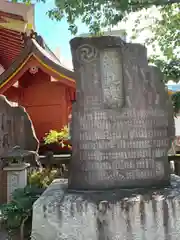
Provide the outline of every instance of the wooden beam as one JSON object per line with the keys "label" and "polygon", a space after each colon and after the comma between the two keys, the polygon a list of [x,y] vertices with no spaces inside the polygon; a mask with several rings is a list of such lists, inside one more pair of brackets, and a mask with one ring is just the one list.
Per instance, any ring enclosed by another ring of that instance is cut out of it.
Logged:
{"label": "wooden beam", "polygon": [[19,40],[12,37],[4,36],[1,35],[1,32],[0,34],[0,41],[11,42],[13,42],[19,45],[23,45],[25,43],[23,41],[19,39]]}
{"label": "wooden beam", "polygon": [[18,52],[20,52],[25,48],[23,47],[18,46],[8,43],[2,43],[0,40],[0,47],[3,52],[5,50],[7,52],[10,50],[14,50]]}
{"label": "wooden beam", "polygon": [[14,56],[16,56],[20,54],[20,53],[12,50],[8,50],[8,52],[3,50],[3,48],[2,50],[0,46],[0,54],[6,57],[6,58],[11,55]]}
{"label": "wooden beam", "polygon": [[7,59],[16,57],[18,56],[14,53],[9,53],[2,55]]}
{"label": "wooden beam", "polygon": [[11,31],[12,30],[6,31],[9,29],[1,28],[0,29],[1,34],[3,34],[7,36],[13,36],[14,38],[14,36],[18,38],[23,39],[23,35],[19,32]]}
{"label": "wooden beam", "polygon": [[0,45],[1,49],[5,49],[8,53],[8,49],[14,49],[19,51],[23,51],[21,50],[24,49],[24,46],[15,45],[15,44],[8,42],[4,42],[0,41]]}
{"label": "wooden beam", "polygon": [[5,20],[0,22],[0,27],[5,28],[16,31],[20,32],[24,32],[24,31],[26,27],[27,22],[20,20],[13,19],[8,17],[3,17],[3,20]]}
{"label": "wooden beam", "polygon": [[17,48],[10,45],[8,45],[4,46],[0,44],[0,47],[1,51],[5,52],[6,53],[11,52],[15,52],[20,53],[21,49],[17,49]]}
{"label": "wooden beam", "polygon": [[8,66],[11,64],[13,64],[11,63],[15,61],[17,56],[7,56],[6,59]]}
{"label": "wooden beam", "polygon": [[14,61],[17,56],[16,54],[8,54],[6,57],[8,61],[12,61],[10,60]]}
{"label": "wooden beam", "polygon": [[14,56],[15,55],[16,56],[20,54],[18,50],[17,52],[12,50],[6,51],[3,49],[2,50],[0,46],[0,51],[1,55],[3,55],[7,57],[8,56],[12,56],[10,55]]}
{"label": "wooden beam", "polygon": [[24,48],[24,44],[23,44],[16,42],[12,41],[14,40],[9,41],[5,41],[5,40],[0,38],[0,44],[3,45],[3,44],[7,46],[8,45],[9,45],[16,48],[20,48],[20,49]]}
{"label": "wooden beam", "polygon": [[11,59],[13,60],[18,56],[16,55],[11,54],[7,55],[2,55],[4,60],[8,61],[7,62],[8,64]]}
{"label": "wooden beam", "polygon": [[180,163],[180,154],[175,154],[177,155],[169,155],[168,158],[169,161],[173,161],[173,160],[177,161],[177,159]]}
{"label": "wooden beam", "polygon": [[13,50],[14,49],[19,51],[19,52],[25,47],[17,45],[16,45],[12,42],[13,43],[7,42],[2,42],[0,41],[1,48],[5,49],[8,53],[9,48],[10,49]]}
{"label": "wooden beam", "polygon": [[1,11],[0,12],[0,16],[5,17],[12,18],[13,19],[22,20],[23,22],[23,17],[15,14],[5,12]]}
{"label": "wooden beam", "polygon": [[10,52],[8,51],[11,50],[18,52],[21,52],[23,48],[17,47],[19,46],[14,46],[10,44],[5,44],[0,42],[0,47],[2,51]]}
{"label": "wooden beam", "polygon": [[11,37],[15,38],[13,39],[23,40],[23,36],[19,33],[17,33],[19,32],[15,33],[11,31],[8,32],[1,28],[0,29],[0,36]]}
{"label": "wooden beam", "polygon": [[21,69],[17,72],[13,78],[12,78],[7,82],[6,83],[3,87],[0,88],[0,94],[3,94],[9,87],[13,86],[15,82],[17,82],[26,71],[30,69],[29,68],[32,66],[31,59],[32,58],[28,59],[27,61]]}
{"label": "wooden beam", "polygon": [[51,161],[49,157],[49,156],[44,155],[40,155],[39,157],[39,161],[42,162],[40,163],[46,166],[51,165],[67,164],[68,165],[70,161],[71,157],[71,154],[65,154],[53,155],[52,153],[51,157]]}
{"label": "wooden beam", "polygon": [[[7,41],[5,41],[0,38],[0,46],[2,46],[4,48],[3,46],[9,47],[22,50],[24,47],[24,45],[17,44],[12,41],[13,42]],[[6,50],[8,50],[7,47]]]}
{"label": "wooden beam", "polygon": [[0,30],[2,30],[7,33],[15,34],[16,35],[22,35],[22,33],[20,32],[8,29],[2,27],[1,29],[0,27]]}
{"label": "wooden beam", "polygon": [[16,48],[21,49],[25,46],[24,45],[20,44],[17,43],[12,40],[10,41],[6,41],[1,39],[1,36],[0,39],[0,45],[3,46],[10,46],[11,48],[15,48],[18,49]]}

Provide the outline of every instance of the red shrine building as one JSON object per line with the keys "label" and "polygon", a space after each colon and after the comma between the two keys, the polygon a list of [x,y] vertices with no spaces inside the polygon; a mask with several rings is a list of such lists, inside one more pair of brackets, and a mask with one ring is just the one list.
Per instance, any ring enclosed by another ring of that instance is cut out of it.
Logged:
{"label": "red shrine building", "polygon": [[42,37],[37,34],[34,30],[34,6],[17,3],[12,3],[5,1],[0,5],[0,94],[4,95],[15,105],[20,105],[24,107],[30,116],[34,126],[36,134],[41,143],[44,137],[51,129],[56,130],[60,130],[63,126],[68,124],[68,117],[71,112],[71,105],[75,98],[75,81],[74,72],[64,67],[56,56],[46,45]]}

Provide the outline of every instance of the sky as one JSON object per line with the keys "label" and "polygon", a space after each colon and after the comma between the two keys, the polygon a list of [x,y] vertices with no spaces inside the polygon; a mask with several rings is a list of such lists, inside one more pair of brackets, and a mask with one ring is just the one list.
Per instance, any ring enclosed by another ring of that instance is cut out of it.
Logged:
{"label": "sky", "polygon": [[[69,42],[73,37],[68,29],[68,24],[65,18],[62,21],[58,22],[56,20],[52,20],[47,16],[46,12],[54,7],[54,0],[47,0],[45,4],[43,3],[37,3],[35,6],[35,22],[36,30],[44,39],[46,43],[52,51],[56,52],[58,47],[60,51],[60,59],[63,64],[72,69],[71,54]],[[114,30],[121,29],[125,29],[127,32],[127,40],[132,33],[132,29],[134,25],[134,20],[137,16],[137,14],[131,14],[128,19],[128,20],[125,25],[121,23],[117,26],[112,29],[116,29]],[[77,21],[79,32],[78,30],[78,35],[83,33],[87,33],[88,31],[88,27]],[[148,34],[152,34],[150,32],[146,31],[144,31],[135,42],[143,43]],[[156,9],[152,9],[150,12],[151,16],[153,12],[156,16],[158,13]],[[148,49],[148,53],[151,54],[152,52],[151,46],[149,46]],[[140,24],[143,25],[143,26],[147,24],[147,20],[145,20]]]}
{"label": "sky", "polygon": [[[37,3],[35,6],[35,24],[36,30],[44,39],[49,48],[54,52],[58,47],[60,50],[60,54],[61,58],[60,58],[65,65],[71,65],[69,66],[70,68],[72,64],[71,61],[71,54],[69,42],[73,37],[68,29],[68,24],[66,20],[64,18],[62,21],[58,22],[54,20],[48,19],[50,18],[46,14],[48,10],[52,9],[54,7],[53,0],[47,0],[46,4],[41,3]],[[78,24],[80,27],[80,31],[77,33],[80,34],[88,31],[88,28],[84,25],[79,22]]]}
{"label": "sky", "polygon": [[[46,0],[46,3],[37,3],[35,6],[35,22],[36,30],[44,39],[46,43],[52,51],[56,53],[56,54],[60,59],[62,64],[66,67],[72,69],[72,64],[70,47],[69,42],[73,37],[68,29],[68,24],[65,18],[64,20],[58,22],[54,20],[49,19],[47,15],[47,10],[53,9],[54,5],[54,0]],[[137,17],[139,13],[133,13],[128,17],[128,21],[125,23],[121,23],[112,29],[113,30],[125,29],[127,33],[127,41],[129,41],[132,34],[132,30],[134,26],[134,21]],[[158,10],[154,7],[150,8],[147,15],[152,16],[152,18],[145,19],[140,23],[139,27],[141,28],[153,23],[153,16],[160,17]],[[148,36],[152,34],[149,30],[144,30],[134,42],[141,43],[143,44],[145,40]],[[83,24],[79,21],[77,21],[78,28],[79,30],[77,35],[84,33],[88,33],[88,27]],[[153,54],[152,46],[148,46],[148,55]],[[156,54],[159,53],[157,48],[156,50]],[[141,12],[145,17],[145,12]],[[173,82],[169,84],[173,86]]]}

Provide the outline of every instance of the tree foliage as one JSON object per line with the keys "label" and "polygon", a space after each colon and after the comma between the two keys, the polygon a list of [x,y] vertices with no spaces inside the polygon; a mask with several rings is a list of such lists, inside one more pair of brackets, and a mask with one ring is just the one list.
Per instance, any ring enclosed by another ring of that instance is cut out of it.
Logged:
{"label": "tree foliage", "polygon": [[[179,62],[180,54],[180,4],[175,4],[163,6],[159,8],[160,16],[150,16],[138,14],[136,21],[135,19],[134,36],[135,38],[143,31],[146,29],[150,29],[153,35],[147,37],[145,43],[147,46],[152,45],[156,54],[152,55],[149,60],[161,69],[164,73],[166,77],[165,82],[169,80],[173,80],[177,82],[180,80],[180,60]],[[138,28],[140,22],[146,19],[152,19],[146,27],[142,27]],[[160,49],[161,54],[157,54],[156,47]]]}
{"label": "tree foliage", "polygon": [[[154,43],[159,46],[163,57],[154,54],[149,60],[156,65],[162,70],[166,77],[165,81],[172,80],[178,82],[180,79],[180,64],[179,60],[180,50],[179,52],[180,44],[180,0],[55,0],[55,8],[49,10],[47,14],[51,18],[59,21],[63,18],[66,18],[69,25],[69,29],[72,34],[76,34],[78,29],[76,22],[77,18],[87,25],[90,33],[98,33],[106,27],[111,28],[121,22],[123,18],[128,16],[129,13],[135,12],[155,6],[158,7],[161,13],[161,19],[156,18],[153,25],[148,26],[153,33],[153,37],[147,38],[146,45]],[[150,16],[140,16],[135,22],[135,29],[140,23],[143,17],[152,17]],[[30,3],[32,0],[21,0],[26,3]],[[34,0],[39,1],[46,2],[46,0]],[[11,0],[15,2],[19,0]]]}
{"label": "tree foliage", "polygon": [[174,93],[171,97],[174,110],[175,116],[178,112],[179,114],[180,108],[180,92],[175,92],[177,93]]}
{"label": "tree foliage", "polygon": [[[131,12],[135,12],[140,10],[146,8],[146,9],[154,5],[158,7],[159,6],[168,6],[175,3],[179,3],[180,0],[107,0],[55,0],[55,9],[50,9],[48,13],[49,17],[53,19],[60,20],[65,17],[70,25],[69,29],[75,34],[77,31],[77,27],[75,23],[78,18],[84,23],[89,26],[90,32],[97,32],[101,29],[108,26],[114,26],[122,20],[124,16]],[[10,0],[14,2],[21,1],[25,3],[29,3],[33,0]],[[46,2],[46,0],[35,0],[38,1]]]}
{"label": "tree foliage", "polygon": [[164,5],[162,6],[170,5],[176,2],[179,2],[180,0],[129,0],[131,1],[125,0],[113,0],[109,1],[105,0],[55,0],[56,7],[48,12],[49,17],[53,19],[60,20],[65,17],[69,24],[69,28],[74,35],[77,31],[76,19],[79,19],[88,26],[91,33],[97,33],[103,28],[111,26],[112,27],[117,25],[123,18],[125,16],[129,13],[138,11],[144,8],[148,8],[154,5],[159,6]]}
{"label": "tree foliage", "polygon": [[[154,24],[147,26],[153,34],[153,37],[147,38],[145,45],[153,44],[159,47],[161,52],[161,56],[155,54],[149,58],[150,63],[153,63],[161,69],[165,76],[165,82],[171,79],[177,82],[180,80],[180,63],[179,61],[180,49],[180,5],[179,0],[174,1],[162,0],[131,0],[133,1],[121,0],[110,1],[104,0],[65,0],[56,0],[56,8],[48,12],[50,18],[54,18],[60,20],[64,17],[66,17],[69,24],[69,28],[74,35],[77,31],[76,19],[79,19],[88,26],[90,33],[99,33],[103,28],[116,26],[123,18],[128,16],[128,13],[136,12],[150,7],[154,5],[160,9],[161,18],[154,18]],[[139,16],[135,23],[135,29],[139,25],[141,20],[145,17],[148,18],[153,16]]]}

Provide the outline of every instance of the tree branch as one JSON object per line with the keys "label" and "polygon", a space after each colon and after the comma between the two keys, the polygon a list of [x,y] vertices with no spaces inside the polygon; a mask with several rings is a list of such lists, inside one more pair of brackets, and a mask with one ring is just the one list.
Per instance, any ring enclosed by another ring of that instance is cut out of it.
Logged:
{"label": "tree branch", "polygon": [[158,1],[158,0],[154,2],[156,3],[152,3],[157,6],[164,5],[169,5],[177,3],[180,3],[180,0],[164,0]]}
{"label": "tree branch", "polygon": [[143,7],[147,8],[153,5],[156,6],[162,6],[169,5],[177,3],[180,3],[180,0],[156,0],[152,1],[148,2],[150,1],[139,2],[141,1],[134,2],[130,2],[129,5],[131,7],[143,8]]}

